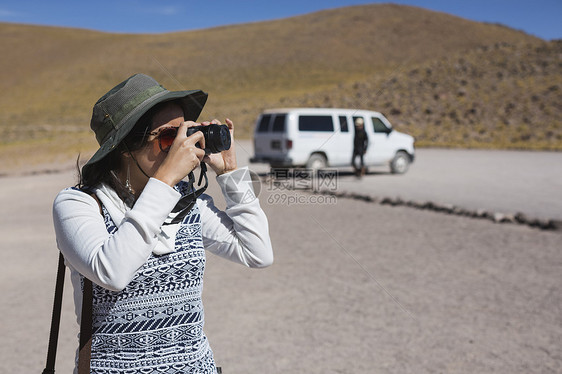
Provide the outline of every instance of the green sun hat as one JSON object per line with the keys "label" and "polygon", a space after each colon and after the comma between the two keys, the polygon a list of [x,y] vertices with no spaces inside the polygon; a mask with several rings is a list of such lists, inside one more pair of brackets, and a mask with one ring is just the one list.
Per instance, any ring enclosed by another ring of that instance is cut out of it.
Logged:
{"label": "green sun hat", "polygon": [[183,108],[185,121],[196,121],[200,114],[207,99],[208,94],[200,90],[176,91],[169,91],[163,87],[155,79],[143,74],[135,74],[113,88],[98,100],[94,106],[90,127],[94,132],[100,147],[97,151],[84,166],[84,170],[93,164],[101,160],[117,147],[133,128],[137,122],[146,112],[159,103],[174,100]]}

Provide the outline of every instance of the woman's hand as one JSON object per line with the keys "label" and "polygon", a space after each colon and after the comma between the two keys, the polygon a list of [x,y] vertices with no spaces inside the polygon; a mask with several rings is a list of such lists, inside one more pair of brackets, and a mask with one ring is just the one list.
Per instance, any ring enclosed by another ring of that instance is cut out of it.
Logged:
{"label": "woman's hand", "polygon": [[[220,175],[237,169],[237,165],[235,148],[234,135],[234,126],[232,121],[227,118],[226,123],[230,131],[231,141],[231,145],[230,149],[218,153],[206,155],[203,159],[214,171],[218,175]],[[215,119],[210,122],[203,122],[202,125],[217,124],[222,124],[219,120]]]}
{"label": "woman's hand", "polygon": [[199,131],[187,137],[187,128],[199,125],[192,121],[185,121],[180,126],[177,135],[164,160],[156,172],[153,177],[173,187],[183,179],[198,166],[205,156],[205,141],[203,133]]}

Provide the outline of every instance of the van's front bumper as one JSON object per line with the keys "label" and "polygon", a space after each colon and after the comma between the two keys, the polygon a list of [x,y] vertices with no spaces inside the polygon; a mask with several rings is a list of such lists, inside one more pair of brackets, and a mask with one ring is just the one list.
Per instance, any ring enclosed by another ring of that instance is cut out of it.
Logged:
{"label": "van's front bumper", "polygon": [[273,166],[293,166],[293,161],[291,158],[287,157],[281,157],[261,156],[253,156],[255,157],[251,157],[249,161],[252,163],[268,163]]}

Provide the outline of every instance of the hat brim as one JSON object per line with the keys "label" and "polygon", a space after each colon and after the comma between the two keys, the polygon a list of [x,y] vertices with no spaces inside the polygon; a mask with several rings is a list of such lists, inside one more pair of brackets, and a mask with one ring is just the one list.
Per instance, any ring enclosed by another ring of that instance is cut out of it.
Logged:
{"label": "hat brim", "polygon": [[184,119],[187,121],[196,121],[200,114],[207,100],[208,94],[200,90],[191,90],[187,91],[168,91],[152,100],[149,99],[141,108],[137,110],[122,124],[118,130],[104,141],[96,152],[83,167],[83,173],[92,165],[100,161],[116,148],[129,133],[133,128],[139,119],[147,112],[156,105],[164,102],[177,100],[184,112]]}

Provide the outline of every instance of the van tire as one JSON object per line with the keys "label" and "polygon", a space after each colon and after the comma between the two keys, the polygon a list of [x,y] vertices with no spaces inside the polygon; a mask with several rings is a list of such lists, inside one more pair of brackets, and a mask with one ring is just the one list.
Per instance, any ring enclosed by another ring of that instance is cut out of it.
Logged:
{"label": "van tire", "polygon": [[395,156],[392,160],[390,164],[390,168],[392,173],[395,174],[404,174],[408,170],[410,163],[410,158],[408,154],[406,152],[402,151],[398,151]]}
{"label": "van tire", "polygon": [[327,162],[326,157],[321,154],[316,153],[311,155],[306,165],[306,168],[314,170],[314,171],[322,169],[327,167]]}

